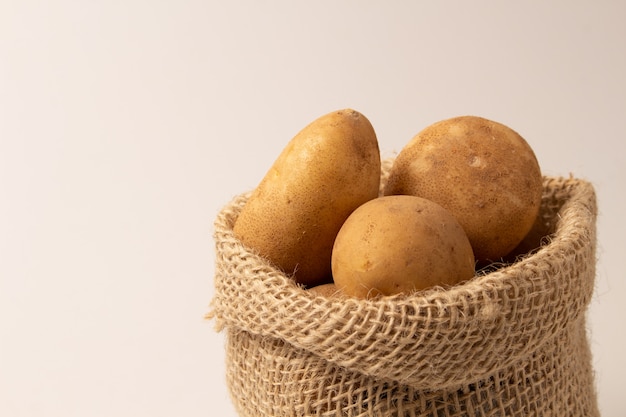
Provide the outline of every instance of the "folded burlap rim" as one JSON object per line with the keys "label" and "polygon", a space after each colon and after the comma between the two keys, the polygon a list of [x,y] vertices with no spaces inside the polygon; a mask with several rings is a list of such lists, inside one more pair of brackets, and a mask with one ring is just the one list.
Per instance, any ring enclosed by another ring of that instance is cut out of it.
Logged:
{"label": "folded burlap rim", "polygon": [[595,269],[595,220],[597,213],[594,189],[589,182],[574,178],[544,177],[544,192],[539,224],[551,233],[536,251],[510,264],[448,289],[436,288],[416,293],[366,300],[317,296],[307,291],[257,253],[245,247],[232,234],[233,225],[251,193],[239,194],[219,212],[214,224],[214,237],[216,244],[215,291],[207,317],[215,321],[217,332],[225,328],[279,339],[339,366],[385,381],[393,381],[420,389],[452,389],[486,378],[501,369],[523,360],[585,313],[593,292]]}

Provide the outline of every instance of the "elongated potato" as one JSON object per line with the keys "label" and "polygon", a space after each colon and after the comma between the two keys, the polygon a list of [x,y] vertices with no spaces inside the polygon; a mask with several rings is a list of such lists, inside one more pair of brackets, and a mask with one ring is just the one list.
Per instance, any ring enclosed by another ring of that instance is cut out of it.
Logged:
{"label": "elongated potato", "polygon": [[515,248],[529,231],[535,220],[540,206],[542,191],[542,176],[538,162],[532,149],[522,136],[507,126],[484,118],[473,116],[463,116],[440,121],[427,127],[417,134],[400,152],[394,162],[384,191],[384,195],[405,194],[419,196],[436,202],[451,212],[462,225],[472,245],[476,259],[483,264],[499,260]]}
{"label": "elongated potato", "polygon": [[312,286],[331,281],[331,253],[334,240],[342,224],[352,211],[365,202],[378,196],[380,179],[380,153],[375,131],[367,118],[356,110],[346,109],[330,113],[319,118],[304,128],[290,141],[252,194],[239,216],[234,226],[234,234],[245,245],[253,249],[290,275],[299,283]]}

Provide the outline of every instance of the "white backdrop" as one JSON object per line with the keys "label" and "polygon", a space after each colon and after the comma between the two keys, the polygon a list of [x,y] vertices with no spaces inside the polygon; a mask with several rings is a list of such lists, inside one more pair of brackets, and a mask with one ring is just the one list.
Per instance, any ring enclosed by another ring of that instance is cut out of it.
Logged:
{"label": "white backdrop", "polygon": [[623,388],[625,336],[624,211],[626,88],[626,3],[621,1],[475,2],[271,1],[8,1],[0,2],[0,416],[236,416],[224,385],[224,341],[203,318],[212,294],[214,260],[212,222],[219,209],[236,194],[253,189],[290,138],[314,118],[347,106],[364,113],[375,127],[383,155],[391,155],[427,124],[452,116],[474,114],[504,123],[521,133],[534,148],[545,175],[576,175],[595,184],[600,208],[597,287],[590,310],[589,323],[601,410],[604,416],[626,416]]}

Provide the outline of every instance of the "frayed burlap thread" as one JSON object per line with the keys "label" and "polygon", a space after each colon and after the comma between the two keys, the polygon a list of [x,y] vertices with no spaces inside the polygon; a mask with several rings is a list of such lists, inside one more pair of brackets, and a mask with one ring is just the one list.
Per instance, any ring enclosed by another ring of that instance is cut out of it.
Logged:
{"label": "frayed burlap thread", "polygon": [[593,185],[575,178],[545,177],[541,212],[537,225],[538,249],[514,262],[449,289],[437,288],[413,294],[366,300],[322,297],[311,294],[263,258],[243,246],[233,235],[232,226],[250,194],[237,195],[219,214],[215,222],[216,261],[214,294],[209,315],[219,331],[226,331],[226,379],[234,405],[241,416],[302,417],[307,416],[396,417],[599,416],[586,323],[586,311],[594,289],[597,208]]}

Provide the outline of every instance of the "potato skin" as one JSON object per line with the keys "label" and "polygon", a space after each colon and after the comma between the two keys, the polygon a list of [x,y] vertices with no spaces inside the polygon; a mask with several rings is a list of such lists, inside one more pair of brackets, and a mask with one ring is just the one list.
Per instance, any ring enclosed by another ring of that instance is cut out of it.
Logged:
{"label": "potato skin", "polygon": [[351,109],[344,109],[321,116],[296,134],[283,150],[258,186],[254,190],[235,223],[233,231],[236,237],[288,274],[292,275],[296,282],[308,286],[312,286],[332,281],[330,262],[334,239],[342,224],[352,211],[365,202],[378,196],[380,181],[380,154],[376,134],[370,122],[363,114]]}
{"label": "potato skin", "polygon": [[333,281],[329,283],[323,284],[308,288],[307,291],[312,294],[317,295],[324,297],[331,298],[337,298],[344,297],[344,295],[340,289],[336,285]]}
{"label": "potato skin", "polygon": [[472,245],[476,259],[480,262],[497,261],[511,251],[529,231],[537,215],[540,206],[542,191],[542,177],[538,162],[532,149],[519,134],[503,124],[475,116],[462,116],[436,122],[419,132],[399,153],[392,166],[387,183],[384,188],[384,195],[405,194],[423,197],[439,203],[456,217],[463,227]]}
{"label": "potato skin", "polygon": [[345,295],[361,298],[371,298],[380,295],[390,295],[410,292],[436,286],[450,286],[474,277],[474,257],[470,243],[462,228],[453,216],[438,204],[419,197],[404,195],[378,197],[362,205],[349,216],[337,235],[332,254],[332,271],[335,284]]}

